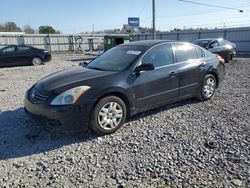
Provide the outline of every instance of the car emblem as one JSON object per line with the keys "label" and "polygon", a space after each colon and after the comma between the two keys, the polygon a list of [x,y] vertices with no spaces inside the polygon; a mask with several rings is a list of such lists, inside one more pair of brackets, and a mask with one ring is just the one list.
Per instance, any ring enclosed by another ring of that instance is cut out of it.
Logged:
{"label": "car emblem", "polygon": [[34,89],[31,93],[31,98],[34,99],[36,94],[35,90]]}

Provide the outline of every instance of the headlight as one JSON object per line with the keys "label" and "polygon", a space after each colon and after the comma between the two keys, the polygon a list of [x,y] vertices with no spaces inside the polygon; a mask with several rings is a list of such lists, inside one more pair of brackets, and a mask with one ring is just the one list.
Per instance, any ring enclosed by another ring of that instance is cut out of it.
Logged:
{"label": "headlight", "polygon": [[90,87],[88,86],[78,86],[80,87],[76,87],[66,91],[57,96],[51,103],[51,105],[66,105],[73,104],[78,100],[80,96],[84,94],[86,91],[90,89]]}

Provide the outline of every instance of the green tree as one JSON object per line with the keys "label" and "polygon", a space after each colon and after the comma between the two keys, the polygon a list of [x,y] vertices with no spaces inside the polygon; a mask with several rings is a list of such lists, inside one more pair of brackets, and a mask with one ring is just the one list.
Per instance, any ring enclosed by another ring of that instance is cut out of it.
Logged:
{"label": "green tree", "polygon": [[0,26],[0,31],[3,32],[22,32],[22,29],[15,24],[17,23],[11,22],[6,22],[5,24],[1,25]]}
{"label": "green tree", "polygon": [[52,26],[44,25],[46,26],[40,26],[38,30],[40,34],[60,34],[60,31],[56,31]]}

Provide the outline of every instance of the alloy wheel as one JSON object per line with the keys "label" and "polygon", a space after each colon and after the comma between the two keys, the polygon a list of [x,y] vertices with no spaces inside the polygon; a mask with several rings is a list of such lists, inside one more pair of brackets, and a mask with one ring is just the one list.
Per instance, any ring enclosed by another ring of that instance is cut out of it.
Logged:
{"label": "alloy wheel", "polygon": [[101,128],[102,128],[105,130],[111,130],[116,128],[121,122],[123,118],[124,114],[123,115],[123,110],[121,106],[121,105],[116,102],[108,102],[102,107],[98,114],[98,122]]}
{"label": "alloy wheel", "polygon": [[211,77],[209,77],[206,81],[206,82],[203,88],[203,92],[206,98],[211,98],[213,96],[216,86],[216,81]]}
{"label": "alloy wheel", "polygon": [[42,62],[41,58],[36,57],[32,59],[33,66],[34,65],[41,65],[42,63]]}

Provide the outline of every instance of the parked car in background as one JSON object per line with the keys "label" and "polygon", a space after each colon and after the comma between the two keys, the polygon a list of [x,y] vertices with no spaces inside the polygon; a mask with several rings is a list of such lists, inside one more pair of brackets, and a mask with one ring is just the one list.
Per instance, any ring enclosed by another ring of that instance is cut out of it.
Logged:
{"label": "parked car in background", "polygon": [[198,45],[205,48],[209,50],[210,52],[215,53],[219,55],[227,62],[233,59],[236,55],[236,46],[235,44],[228,41],[224,39],[218,38],[220,39],[212,38],[208,38],[206,39],[199,39],[195,41],[194,40],[194,44]]}
{"label": "parked car in background", "polygon": [[55,128],[67,131],[82,131],[90,128],[100,134],[109,134],[114,132],[120,128],[128,116],[160,106],[164,104],[191,97],[196,97],[201,100],[209,100],[214,94],[216,89],[223,79],[225,72],[225,68],[224,61],[220,61],[217,55],[213,54],[205,49],[193,44],[181,42],[175,42],[158,40],[140,41],[120,45],[109,50],[95,59],[87,65],[55,73],[42,79],[28,90],[25,97],[25,109],[28,114],[39,119],[48,121]]}
{"label": "parked car in background", "polygon": [[41,65],[45,63],[43,62],[47,62],[51,60],[51,54],[49,51],[42,49],[40,49],[33,47],[25,45],[8,45],[10,46],[1,47],[0,50],[0,67],[23,66],[21,65]]}

